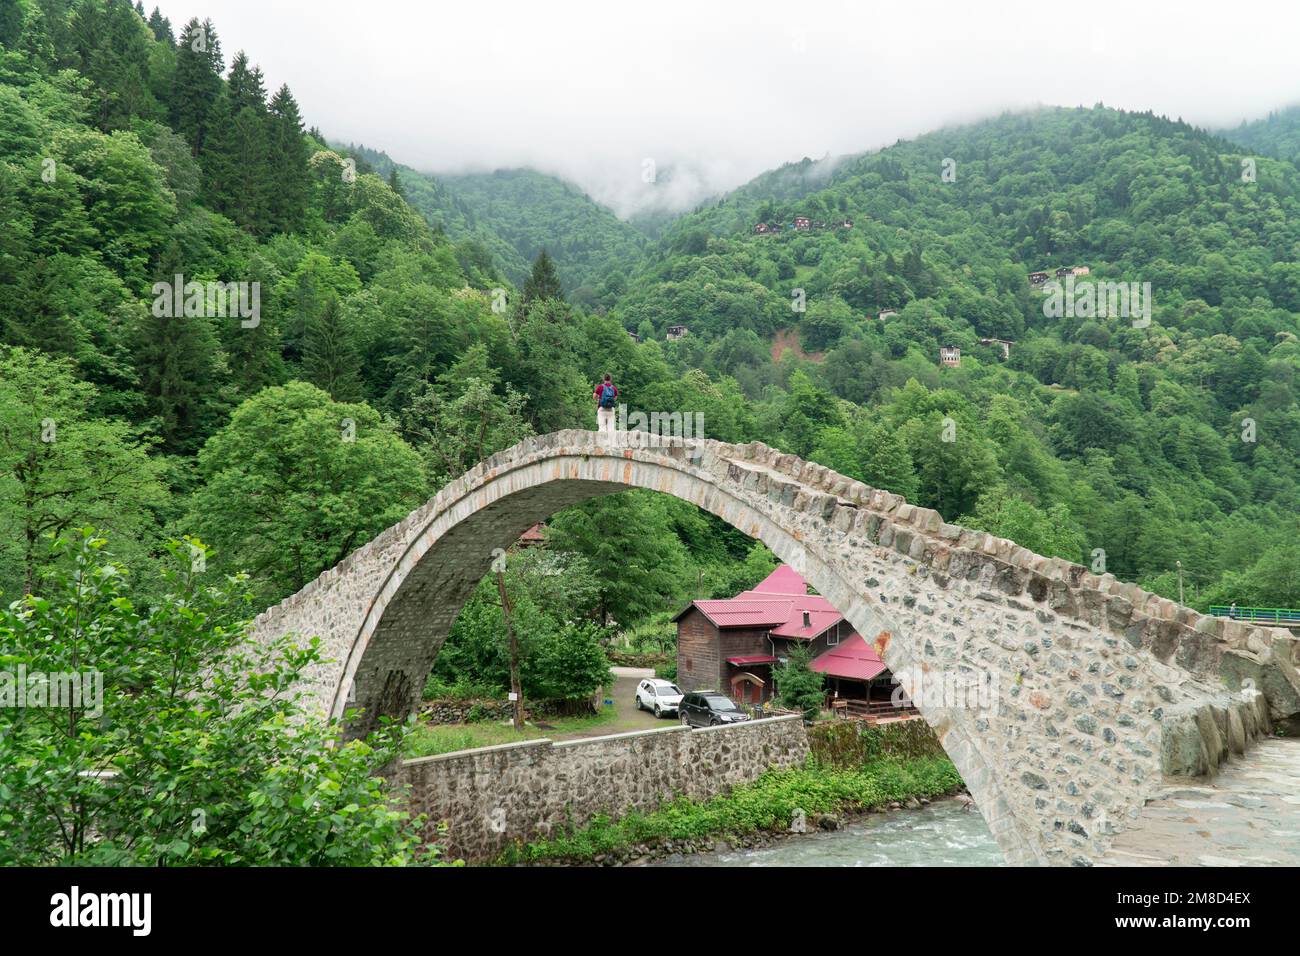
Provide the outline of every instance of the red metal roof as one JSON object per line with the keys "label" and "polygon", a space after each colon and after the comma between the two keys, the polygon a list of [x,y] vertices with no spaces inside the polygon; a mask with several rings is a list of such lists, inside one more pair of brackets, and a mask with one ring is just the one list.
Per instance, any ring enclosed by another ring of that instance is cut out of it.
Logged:
{"label": "red metal roof", "polygon": [[806,582],[794,569],[782,563],[770,575],[752,589],[751,593],[794,595],[807,596],[808,588]]}
{"label": "red metal roof", "polygon": [[[843,616],[824,599],[816,596],[808,596],[805,600],[796,607],[796,612],[785,623],[772,629],[772,635],[777,636],[810,640],[823,631],[843,620]],[[808,612],[807,619],[809,623],[804,625],[804,611]]]}
{"label": "red metal roof", "polygon": [[[696,601],[690,606],[698,608],[718,628],[769,628],[773,636],[796,639],[809,640],[843,620],[843,616],[823,596],[809,594],[805,580],[793,568],[781,565],[751,590],[743,592],[730,599],[704,600]],[[674,620],[686,613],[689,607],[678,614]],[[806,612],[808,624],[804,624]]]}
{"label": "red metal roof", "polygon": [[717,627],[774,627],[787,621],[791,614],[791,603],[790,599],[749,601],[737,599],[706,600],[696,601],[693,606],[698,607]]}
{"label": "red metal roof", "polygon": [[734,665],[743,666],[758,664],[771,664],[777,661],[776,657],[769,655],[754,655],[750,656],[745,656],[731,657],[726,659],[727,662]]}
{"label": "red metal roof", "polygon": [[810,665],[812,670],[833,676],[856,680],[870,680],[886,670],[886,666],[881,660],[872,646],[856,633],[814,659]]}

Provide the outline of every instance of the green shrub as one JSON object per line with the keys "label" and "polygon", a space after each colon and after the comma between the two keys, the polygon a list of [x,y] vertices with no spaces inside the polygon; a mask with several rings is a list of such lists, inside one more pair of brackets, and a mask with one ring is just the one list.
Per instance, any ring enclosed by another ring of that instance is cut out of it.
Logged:
{"label": "green shrub", "polygon": [[676,682],[677,678],[677,661],[674,659],[669,662],[655,667],[655,674],[657,678]]}
{"label": "green shrub", "polygon": [[779,701],[783,706],[802,713],[807,721],[814,721],[820,712],[824,700],[823,675],[810,669],[812,654],[808,647],[794,647],[790,651],[786,662],[773,668],[773,677]]}

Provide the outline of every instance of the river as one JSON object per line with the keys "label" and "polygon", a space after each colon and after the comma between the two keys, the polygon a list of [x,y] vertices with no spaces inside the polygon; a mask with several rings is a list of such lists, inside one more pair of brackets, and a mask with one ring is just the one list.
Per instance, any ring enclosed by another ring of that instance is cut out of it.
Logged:
{"label": "river", "polygon": [[977,809],[954,800],[940,800],[918,809],[863,815],[836,831],[823,831],[791,836],[769,847],[668,857],[655,866],[896,866],[1004,866],[1002,855]]}

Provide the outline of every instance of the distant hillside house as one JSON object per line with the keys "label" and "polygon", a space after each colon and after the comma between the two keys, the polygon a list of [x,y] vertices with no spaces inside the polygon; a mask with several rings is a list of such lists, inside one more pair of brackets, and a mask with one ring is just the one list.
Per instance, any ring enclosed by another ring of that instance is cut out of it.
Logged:
{"label": "distant hillside house", "polygon": [[1081,276],[1088,275],[1091,269],[1087,266],[1077,266],[1072,268],[1071,274],[1075,276]]}
{"label": "distant hillside house", "polygon": [[776,227],[768,223],[761,222],[754,225],[754,232],[757,234],[766,234],[775,231]]}
{"label": "distant hillside house", "polygon": [[783,564],[757,586],[730,599],[694,601],[674,617],[678,627],[677,683],[686,691],[713,689],[723,692],[739,703],[760,704],[773,698],[772,668],[787,659],[793,646],[807,646],[813,654],[812,669],[825,675],[829,699],[888,702],[896,682],[875,650],[824,597],[809,594],[805,580],[791,568]]}
{"label": "distant hillside house", "polygon": [[688,334],[688,327],[684,325],[670,325],[667,329],[666,337],[668,341],[676,341]]}
{"label": "distant hillside house", "polygon": [[961,352],[959,347],[946,346],[939,349],[939,361],[942,366],[951,367],[959,367],[961,362]]}
{"label": "distant hillside house", "polygon": [[635,332],[628,330],[628,334],[632,341],[639,344],[642,340],[641,336]]}
{"label": "distant hillside house", "polygon": [[545,523],[538,523],[526,530],[520,537],[517,542],[519,547],[536,547],[544,544],[544,537],[542,532],[545,527]]}
{"label": "distant hillside house", "polygon": [[1090,268],[1087,266],[1076,266],[1072,267],[1062,267],[1056,270],[1056,276],[1060,278],[1068,276],[1082,276],[1090,274]]}
{"label": "distant hillside house", "polygon": [[1028,277],[1030,284],[1036,286],[1041,285],[1047,282],[1049,278],[1049,273],[1042,271],[1030,273]]}
{"label": "distant hillside house", "polygon": [[981,338],[979,344],[990,346],[1000,346],[1002,351],[1003,359],[1005,360],[1009,359],[1011,346],[1015,343],[1011,340],[1007,340],[996,338]]}
{"label": "distant hillside house", "polygon": [[793,225],[796,230],[807,230],[811,229],[812,223],[809,217],[796,216]]}
{"label": "distant hillside house", "polygon": [[839,224],[840,228],[847,229],[853,228],[853,221],[850,219],[845,219]]}
{"label": "distant hillside house", "polygon": [[888,318],[898,314],[896,309],[882,309],[879,313],[877,317],[879,321],[884,321]]}

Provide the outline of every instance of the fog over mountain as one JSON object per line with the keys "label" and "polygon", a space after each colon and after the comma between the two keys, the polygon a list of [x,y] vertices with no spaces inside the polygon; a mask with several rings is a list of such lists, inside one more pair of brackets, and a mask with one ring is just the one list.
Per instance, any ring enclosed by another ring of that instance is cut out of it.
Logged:
{"label": "fog over mountain", "polygon": [[1082,5],[1016,1],[995,5],[942,2],[912,5],[815,0],[799,5],[763,0],[747,3],[745,18],[720,5],[672,0],[654,4],[486,2],[455,4],[376,0],[361,6],[351,0],[161,0],[161,11],[179,25],[193,15],[212,16],[228,59],[241,47],[264,69],[271,88],[290,80],[308,119],[332,138],[382,147],[401,162],[433,173],[527,166],[570,179],[624,216],[648,208],[683,208],[786,161],[866,151],[943,125],[1034,105],[1106,105],[1162,113],[1214,128],[1254,118],[1300,97],[1292,46],[1300,21],[1300,7],[1286,2],[1255,3],[1246,8],[1193,0],[1176,15],[1114,0]]}

